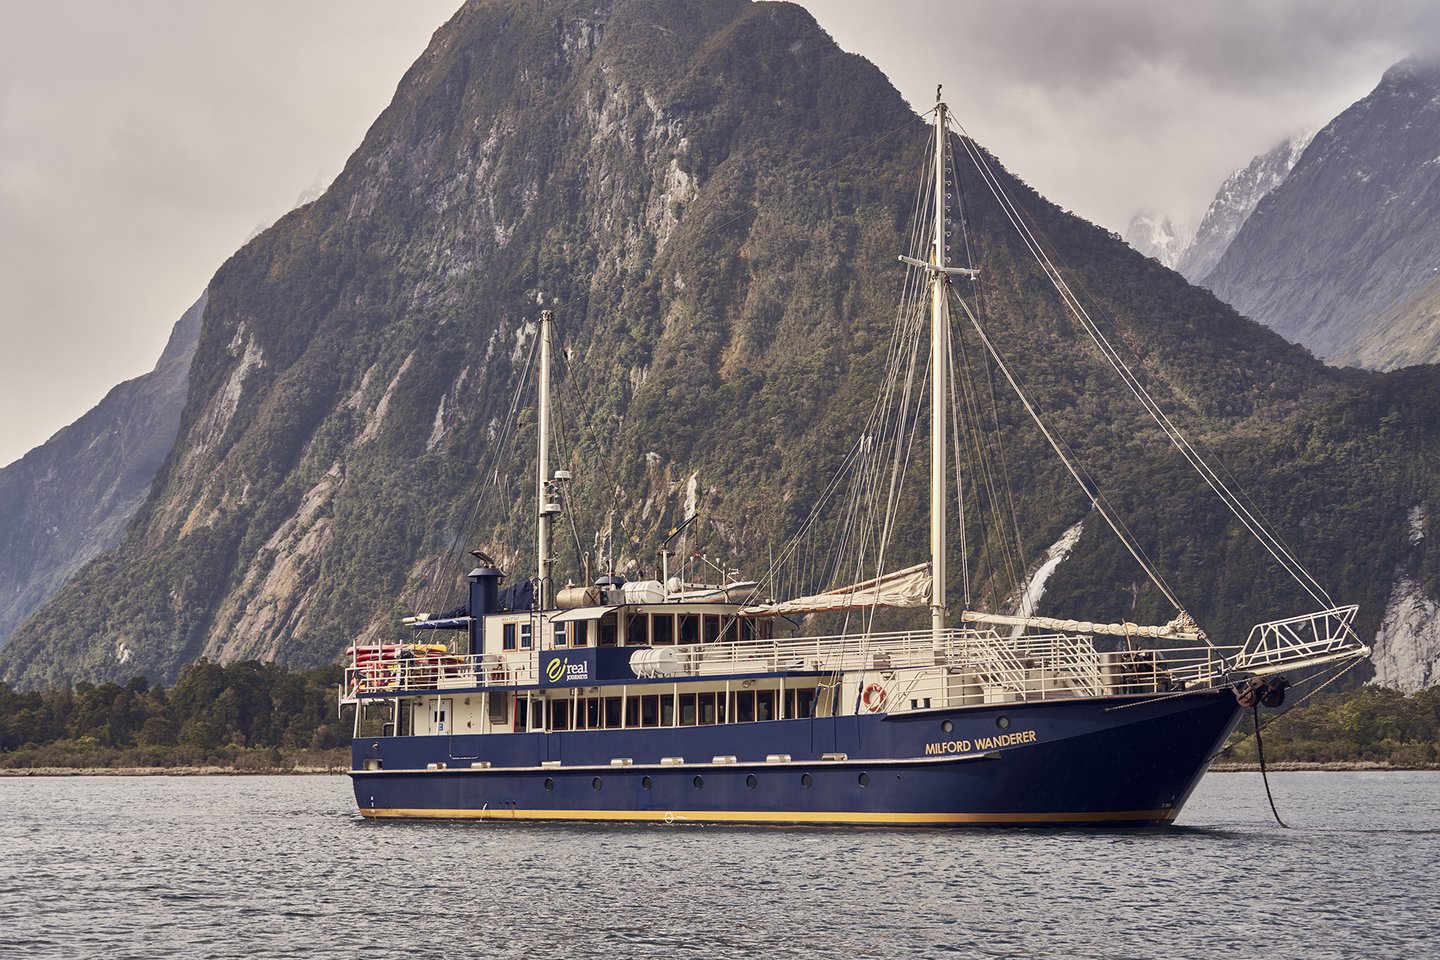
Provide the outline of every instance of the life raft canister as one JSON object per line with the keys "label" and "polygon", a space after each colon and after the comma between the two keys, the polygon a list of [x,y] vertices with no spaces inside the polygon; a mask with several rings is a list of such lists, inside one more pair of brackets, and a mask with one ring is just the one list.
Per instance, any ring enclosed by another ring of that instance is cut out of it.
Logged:
{"label": "life raft canister", "polygon": [[861,699],[864,706],[869,712],[878,712],[884,708],[887,698],[887,693],[884,687],[877,683],[871,683],[864,689]]}

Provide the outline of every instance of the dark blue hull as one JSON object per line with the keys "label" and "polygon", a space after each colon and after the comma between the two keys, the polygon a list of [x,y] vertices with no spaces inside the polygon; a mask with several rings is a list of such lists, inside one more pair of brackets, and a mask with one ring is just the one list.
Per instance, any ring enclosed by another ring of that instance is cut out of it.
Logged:
{"label": "dark blue hull", "polygon": [[358,807],[366,817],[736,821],[740,822],[995,825],[1149,825],[1172,821],[1240,716],[1232,693],[1218,690],[1163,697],[1114,697],[1003,704],[992,707],[672,728],[356,739],[352,775]]}

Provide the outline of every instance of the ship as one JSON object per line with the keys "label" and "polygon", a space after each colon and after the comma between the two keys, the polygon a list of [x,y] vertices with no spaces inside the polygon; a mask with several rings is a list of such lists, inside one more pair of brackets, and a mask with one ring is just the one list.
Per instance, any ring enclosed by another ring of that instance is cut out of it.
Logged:
{"label": "ship", "polygon": [[[358,644],[347,650],[340,700],[356,708],[350,775],[359,813],[367,818],[1007,827],[1132,827],[1171,824],[1246,711],[1283,703],[1290,676],[1350,666],[1370,653],[1352,629],[1357,608],[1334,604],[1283,543],[1188,442],[1074,296],[975,147],[936,96],[912,254],[899,254],[910,311],[891,351],[910,372],[891,378],[895,403],[880,402],[848,462],[891,463],[928,431],[929,559],[888,571],[888,557],[902,553],[883,523],[871,523],[880,544],[833,568],[868,571],[838,586],[781,599],[732,570],[708,584],[670,575],[670,539],[661,548],[659,577],[629,580],[614,570],[557,588],[553,543],[570,472],[550,468],[550,384],[555,318],[543,310],[537,333],[535,576],[510,584],[490,554],[476,549],[465,602],[447,613],[409,615],[391,643]],[[1083,328],[1168,438],[1278,561],[1318,602],[1319,610],[1256,624],[1242,643],[1218,644],[1189,615],[1071,451],[1029,399],[966,294],[984,266],[953,264],[955,156],[967,154]],[[1155,625],[1038,616],[1023,596],[1007,610],[980,610],[967,580],[960,612],[948,607],[950,461],[954,446],[953,330],[959,323],[1009,386],[1091,504],[1177,611],[1172,621]],[[929,429],[895,427],[891,413],[913,400]],[[894,477],[867,489],[890,508],[906,491]]]}

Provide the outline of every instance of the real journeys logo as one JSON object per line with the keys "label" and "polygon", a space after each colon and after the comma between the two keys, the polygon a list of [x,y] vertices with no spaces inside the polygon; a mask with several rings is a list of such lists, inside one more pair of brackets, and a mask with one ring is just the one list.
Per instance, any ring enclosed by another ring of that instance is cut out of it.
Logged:
{"label": "real journeys logo", "polygon": [[582,661],[575,663],[571,663],[568,657],[555,657],[549,661],[546,667],[546,676],[549,682],[556,683],[563,681],[587,681],[590,676],[590,665],[588,661]]}

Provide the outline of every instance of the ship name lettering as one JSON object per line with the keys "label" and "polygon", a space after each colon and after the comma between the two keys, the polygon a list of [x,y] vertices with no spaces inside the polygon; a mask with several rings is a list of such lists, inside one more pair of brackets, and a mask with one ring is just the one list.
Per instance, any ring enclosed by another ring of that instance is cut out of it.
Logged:
{"label": "ship name lettering", "polygon": [[924,754],[928,756],[969,753],[973,750],[989,750],[1037,742],[1037,733],[1033,729],[968,740],[954,740],[925,743]]}

